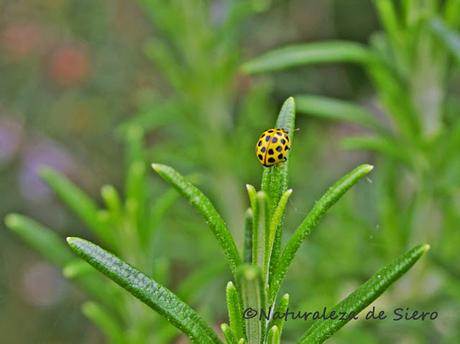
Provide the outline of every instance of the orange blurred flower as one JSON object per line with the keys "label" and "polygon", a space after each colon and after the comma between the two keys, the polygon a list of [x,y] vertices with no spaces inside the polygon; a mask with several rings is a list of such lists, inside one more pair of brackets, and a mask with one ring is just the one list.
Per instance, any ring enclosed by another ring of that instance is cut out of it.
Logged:
{"label": "orange blurred flower", "polygon": [[80,85],[88,76],[90,72],[90,60],[88,52],[84,47],[75,45],[73,46],[67,46],[56,49],[51,56],[49,68],[49,75],[51,79],[61,86],[66,87],[74,87]]}
{"label": "orange blurred flower", "polygon": [[43,37],[41,28],[37,25],[33,23],[24,23],[16,22],[8,25],[1,33],[0,44],[8,56],[14,59],[21,59],[37,51],[37,50],[43,42],[42,41]]}

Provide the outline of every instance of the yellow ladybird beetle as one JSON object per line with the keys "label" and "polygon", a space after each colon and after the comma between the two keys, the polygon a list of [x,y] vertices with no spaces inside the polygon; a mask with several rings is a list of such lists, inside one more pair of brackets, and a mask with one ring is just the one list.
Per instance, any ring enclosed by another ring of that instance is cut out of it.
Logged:
{"label": "yellow ladybird beetle", "polygon": [[289,136],[287,130],[280,128],[272,128],[264,131],[261,135],[256,145],[256,154],[259,161],[263,166],[268,167],[275,165],[279,165],[287,160],[287,154],[290,147],[290,143]]}

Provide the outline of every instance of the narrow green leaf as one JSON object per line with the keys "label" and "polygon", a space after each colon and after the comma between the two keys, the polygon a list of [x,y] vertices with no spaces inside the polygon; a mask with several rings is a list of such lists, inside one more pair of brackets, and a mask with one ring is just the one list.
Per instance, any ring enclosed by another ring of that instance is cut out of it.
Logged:
{"label": "narrow green leaf", "polygon": [[140,161],[136,161],[129,166],[128,173],[126,180],[125,193],[126,191],[126,199],[132,199],[137,200],[138,203],[142,203],[144,199],[145,185],[145,167],[144,162]]}
{"label": "narrow green leaf", "polygon": [[144,274],[98,246],[88,241],[78,238],[67,238],[68,243],[74,252],[93,266],[133,295],[163,316],[173,325],[179,329],[191,339],[193,343],[221,343],[213,331],[198,314],[169,290],[148,277]]}
{"label": "narrow green leaf", "polygon": [[247,341],[243,338],[241,338],[238,342],[238,344],[245,344],[246,342]]}
{"label": "narrow green leaf", "polygon": [[125,305],[122,301],[122,290],[114,283],[103,278],[97,270],[86,261],[79,258],[76,258],[65,265],[62,271],[63,275],[77,285],[90,296],[94,299],[104,304],[105,307],[112,310],[116,309],[118,311],[124,312]]}
{"label": "narrow green leaf", "polygon": [[[10,229],[29,245],[52,263],[60,268],[66,270],[71,264],[76,264],[75,257],[69,248],[65,245],[65,241],[61,238],[52,230],[23,215],[15,214],[10,214],[5,219],[6,226]],[[73,279],[78,286],[84,291],[96,299],[104,303],[104,305],[111,307],[117,298],[112,298],[117,292],[97,275],[91,274],[73,274],[70,272],[65,277]]]}
{"label": "narrow green leaf", "polygon": [[146,169],[143,161],[133,161],[128,169],[128,174],[126,180],[126,184],[125,188],[126,198],[125,205],[127,214],[130,218],[130,222],[133,226],[132,230],[137,230],[138,235],[144,243],[148,242],[146,235],[146,232],[150,230],[149,222],[145,221],[146,209],[146,194],[145,171]]}
{"label": "narrow green leaf", "polygon": [[361,106],[345,101],[322,96],[312,95],[300,95],[295,97],[296,105],[298,112],[299,112],[326,119],[345,121],[361,125],[361,126],[380,131],[385,131],[381,124],[376,120],[375,116],[372,112]]}
{"label": "narrow green leaf", "polygon": [[172,50],[170,46],[163,41],[159,39],[149,39],[145,46],[145,54],[157,65],[161,68],[163,74],[168,80],[176,89],[182,89],[186,78],[184,75],[185,70],[177,67],[181,64],[176,57],[176,54]]}
{"label": "narrow green leaf", "polygon": [[224,272],[226,268],[226,265],[224,261],[220,261],[216,262],[212,262],[205,265],[196,271],[187,276],[180,284],[176,293],[185,301],[192,300],[193,296],[202,290],[204,285],[208,283]]}
{"label": "narrow green leaf", "polygon": [[421,127],[419,115],[412,101],[406,85],[402,79],[398,75],[396,72],[384,64],[375,64],[373,67],[368,69],[371,78],[376,88],[380,90],[378,95],[379,100],[392,122],[392,127],[397,128],[397,132],[409,140],[417,140],[420,133]]}
{"label": "narrow green leaf", "polygon": [[392,0],[374,0],[375,5],[377,9],[380,19],[385,30],[388,34],[393,44],[397,43],[395,47],[398,47],[401,41],[403,35],[401,33],[401,21],[398,17],[396,11],[395,6]]}
{"label": "narrow green leaf", "polygon": [[[250,205],[255,215],[255,212],[256,208],[257,200],[256,202],[257,195],[257,191],[254,186],[250,185],[251,184],[246,184],[246,188],[247,190],[250,203]],[[253,216],[255,217],[257,216]]]}
{"label": "narrow green leaf", "polygon": [[[159,283],[165,285],[169,284],[171,280],[171,260],[164,256],[158,256],[153,258],[152,259],[151,272],[150,277],[155,280]],[[193,292],[187,288],[182,289],[182,283],[181,285],[176,293],[183,301],[188,301],[187,296]],[[189,283],[183,282],[187,284]]]}
{"label": "narrow green leaf", "polygon": [[363,64],[369,63],[373,57],[371,52],[364,46],[358,43],[343,41],[329,41],[325,42],[318,42],[287,46],[273,50],[253,59],[242,66],[244,71],[251,74],[281,70],[296,66],[312,64],[337,63],[347,62]]}
{"label": "narrow green leaf", "polygon": [[429,25],[432,31],[435,36],[439,41],[454,58],[457,63],[460,63],[460,34],[456,31],[453,30],[447,26],[442,20],[438,18],[430,19]]}
{"label": "narrow green leaf", "polygon": [[393,139],[389,137],[381,136],[356,136],[346,138],[341,142],[341,146],[346,149],[358,150],[369,150],[377,152],[398,160],[410,166],[413,165],[413,160],[415,155],[409,150],[407,145],[403,145],[397,138]]}
{"label": "narrow green leaf", "polygon": [[142,233],[141,244],[144,248],[148,250],[149,245],[151,245],[153,236],[154,236],[156,231],[165,217],[165,215],[173,206],[179,197],[179,193],[173,188],[171,188],[163,194],[155,198],[152,202],[153,203],[149,210],[146,213],[147,219],[142,220],[146,223]]}
{"label": "narrow green leaf", "polygon": [[[149,106],[148,109],[142,110],[130,119],[122,123],[116,130],[118,136],[125,137],[126,135],[130,135],[130,131],[132,127],[140,127],[147,132],[151,132],[159,127],[167,125],[177,120],[177,117],[181,114],[180,110],[183,105],[176,102],[170,102],[158,99],[154,99],[153,106]],[[133,155],[129,154],[128,163],[132,159],[140,160]]]}
{"label": "narrow green leaf", "polygon": [[[265,297],[264,288],[262,280],[261,271],[259,267],[251,265],[243,265],[240,269],[238,278],[241,291],[243,307],[243,315],[245,318],[245,323],[247,342],[249,344],[261,344],[264,336],[263,331],[265,327],[264,320],[259,321],[259,315],[261,310],[265,310]],[[257,314],[250,318],[251,314]]]}
{"label": "narrow green leaf", "polygon": [[283,251],[277,268],[273,276],[272,283],[270,287],[269,299],[269,303],[272,303],[276,296],[289,266],[301,244],[305,239],[313,228],[318,224],[320,220],[333,205],[355,184],[372,170],[373,166],[365,164],[359,166],[338,180],[333,186],[329,188],[323,196],[319,199],[289,240]]}
{"label": "narrow green leaf", "polygon": [[124,134],[124,138],[126,145],[126,165],[127,171],[134,164],[141,161],[145,161],[144,154],[144,130],[142,125],[136,124],[131,124],[126,127],[126,131]]}
{"label": "narrow green leaf", "polygon": [[257,236],[256,241],[258,245],[254,253],[253,264],[259,266],[261,269],[261,271],[264,271],[264,265],[265,253],[268,248],[268,236],[269,230],[270,214],[268,208],[268,202],[266,194],[262,191],[257,192],[257,198],[259,213],[259,222],[258,220],[259,227],[257,230]]}
{"label": "narrow green leaf", "polygon": [[253,260],[252,256],[253,252],[253,224],[254,220],[253,216],[253,212],[251,208],[248,208],[245,214],[245,218],[244,239],[244,244],[243,261],[246,263],[250,264]]}
{"label": "narrow green leaf", "polygon": [[165,165],[153,164],[152,167],[161,177],[176,188],[198,211],[208,223],[223,251],[229,263],[230,268],[233,274],[236,276],[236,268],[240,265],[241,261],[236,245],[230,232],[226,224],[209,199],[197,188],[171,167]]}
{"label": "narrow green leaf", "polygon": [[292,139],[292,134],[295,128],[295,101],[293,97],[289,97],[283,104],[279,113],[276,124],[276,128],[283,128],[289,132],[290,134],[289,138]]}
{"label": "narrow green leaf", "polygon": [[110,185],[104,185],[101,189],[101,195],[112,218],[115,221],[119,220],[119,219],[121,215],[121,204],[120,197],[117,191],[114,186]]}
{"label": "narrow green leaf", "polygon": [[[282,196],[269,221],[269,228],[267,238],[266,236],[267,245],[264,258],[264,272],[266,275],[266,281],[269,282],[269,274],[272,267],[276,267],[278,261],[281,242],[282,237],[281,233],[282,227],[282,223],[284,216],[286,206],[289,198],[292,193],[292,189],[288,189]],[[274,250],[275,246],[279,249]]]}
{"label": "narrow green leaf", "polygon": [[114,243],[114,239],[111,231],[103,226],[98,219],[98,208],[94,201],[79,188],[72,183],[63,175],[57,171],[47,167],[40,169],[40,176],[69,208],[97,235],[106,243],[113,245]]}
{"label": "narrow green leaf", "polygon": [[268,344],[280,344],[280,332],[277,326],[272,326],[274,327],[271,327],[268,333],[267,341],[265,342]]}
{"label": "narrow green leaf", "polygon": [[226,293],[226,297],[229,319],[230,326],[232,330],[236,336],[236,338],[244,338],[245,334],[243,318],[242,304],[237,290],[231,281],[227,283]]}
{"label": "narrow green leaf", "polygon": [[246,186],[253,215],[253,219],[252,242],[252,251],[251,255],[253,264],[257,265],[258,254],[259,240],[259,218],[260,220],[259,212],[260,214],[259,207],[257,197],[257,192],[255,188],[251,185],[247,184]]}
{"label": "narrow green leaf", "polygon": [[[166,213],[174,204],[178,198],[179,194],[175,189],[170,189],[160,196],[154,199],[154,203],[151,209],[150,218],[150,227],[154,228],[158,226],[158,225],[164,217]],[[153,230],[152,228],[150,235],[152,234]]]}
{"label": "narrow green leaf", "polygon": [[279,329],[279,333],[280,337],[281,337],[284,326],[286,320],[280,315],[284,314],[288,311],[289,303],[289,294],[284,294],[276,306],[274,314],[277,314],[281,316],[275,317],[270,321],[269,328],[275,326]]}
{"label": "narrow green leaf", "polygon": [[[286,192],[288,183],[288,176],[289,154],[287,155],[288,161],[278,166],[274,166],[269,168],[265,168],[262,177],[261,190],[265,192],[269,198],[270,204],[269,210],[271,214],[276,207],[283,193]],[[293,133],[294,135],[295,123],[295,103],[294,98],[290,97],[284,103],[280,111],[276,124],[276,128],[283,128],[288,131],[292,149]]]}
{"label": "narrow green leaf", "polygon": [[71,261],[64,266],[63,271],[62,271],[64,276],[69,279],[73,279],[86,274],[95,273],[95,271],[93,267],[85,261],[81,259],[78,258]]}
{"label": "narrow green leaf", "polygon": [[238,342],[236,337],[232,330],[227,324],[223,323],[222,325],[221,323],[221,329],[224,335],[224,336],[226,343],[227,344],[237,344]]}
{"label": "narrow green leaf", "polygon": [[[269,197],[270,202],[269,210],[271,215],[274,212],[284,194],[287,190],[288,185],[289,153],[287,154],[288,161],[280,166],[267,169],[263,173],[261,189],[266,192]],[[284,103],[277,118],[276,127],[279,128],[283,128],[288,131],[292,150],[292,145],[295,128],[296,106],[294,98],[290,97]],[[276,230],[275,240],[270,252],[271,258],[270,264],[268,267],[268,277],[270,280],[273,273],[273,268],[277,265],[281,249],[282,232],[281,229],[283,225],[284,216],[280,216]]]}
{"label": "narrow green leaf", "polygon": [[444,18],[446,22],[449,26],[452,26],[458,28],[460,19],[460,1],[456,0],[446,0],[444,8]]}
{"label": "narrow green leaf", "polygon": [[55,265],[63,268],[70,262],[74,260],[72,253],[65,244],[63,239],[61,238],[52,230],[25,216],[17,214],[10,214],[6,216],[5,221],[6,226],[16,234],[29,245]]}
{"label": "narrow green leaf", "polygon": [[[364,308],[370,304],[377,298],[393,283],[408,271],[425,252],[429,250],[429,245],[418,245],[397,258],[394,262],[386,266],[380,270],[366,282],[362,285],[333,308],[330,312],[335,311],[337,315],[343,312],[349,315],[358,315]],[[322,343],[352,319],[349,316],[349,320],[331,319],[316,322],[302,337],[298,343],[303,344]]]}
{"label": "narrow green leaf", "polygon": [[79,258],[76,258],[65,265],[62,272],[65,277],[73,282],[93,298],[104,304],[108,308],[112,310],[115,309],[122,312],[124,311],[124,306],[123,302],[117,302],[117,300],[122,301],[122,291],[115,283],[109,282],[92,266],[86,261]]}
{"label": "narrow green leaf", "polygon": [[85,302],[82,307],[83,314],[96,324],[100,330],[104,333],[105,337],[113,344],[122,344],[126,342],[123,331],[119,323],[102,307],[96,303],[92,302]]}

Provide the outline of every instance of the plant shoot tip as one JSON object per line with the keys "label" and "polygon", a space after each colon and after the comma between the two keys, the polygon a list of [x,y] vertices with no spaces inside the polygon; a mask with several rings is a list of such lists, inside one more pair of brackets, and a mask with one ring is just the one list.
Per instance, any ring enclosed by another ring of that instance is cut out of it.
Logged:
{"label": "plant shoot tip", "polygon": [[9,214],[7,215],[6,215],[4,220],[6,225],[11,229],[14,229],[15,225],[16,227],[18,223],[18,218],[17,214]]}

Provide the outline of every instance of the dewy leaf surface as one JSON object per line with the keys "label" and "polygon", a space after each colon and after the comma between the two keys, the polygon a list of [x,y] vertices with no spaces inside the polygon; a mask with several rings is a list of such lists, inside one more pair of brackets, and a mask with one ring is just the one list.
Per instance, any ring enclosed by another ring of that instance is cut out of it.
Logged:
{"label": "dewy leaf surface", "polygon": [[169,166],[158,164],[153,164],[152,167],[160,176],[174,187],[193,205],[204,218],[208,224],[221,247],[233,273],[236,277],[236,271],[241,262],[241,260],[236,245],[230,232],[226,224],[209,199],[196,187],[175,170]]}
{"label": "dewy leaf surface", "polygon": [[303,241],[326,213],[328,209],[334,205],[349,189],[372,170],[373,166],[365,164],[359,166],[338,180],[333,186],[329,188],[323,196],[319,199],[289,240],[284,249],[280,258],[272,279],[272,283],[270,287],[269,302],[273,302],[290,264]]}
{"label": "dewy leaf surface", "polygon": [[196,312],[169,290],[148,277],[144,274],[98,246],[88,241],[78,238],[71,237],[67,239],[68,242],[73,251],[97,269],[129,292],[134,296],[162,315],[172,324],[188,336],[193,342],[198,344],[221,343],[213,331]]}
{"label": "dewy leaf surface", "polygon": [[[334,311],[338,314],[344,312],[349,315],[351,314],[356,315],[376,299],[393,283],[411,268],[424,253],[429,249],[429,245],[418,245],[397,258],[394,262],[381,269],[355,291],[330,310]],[[303,336],[297,344],[313,344],[322,343],[336,332],[348,322],[352,319],[329,319],[316,322]]]}

